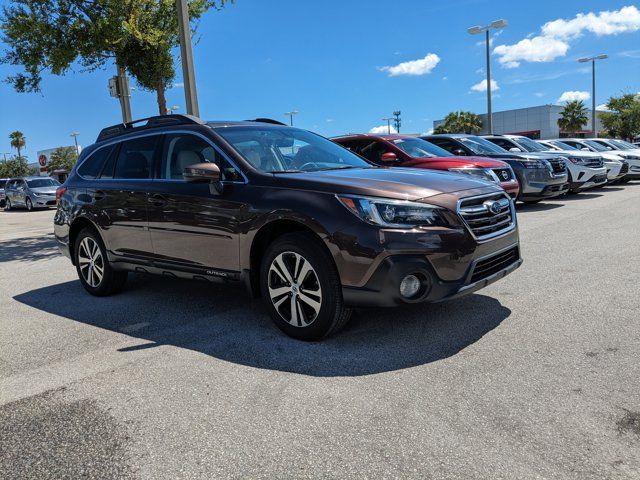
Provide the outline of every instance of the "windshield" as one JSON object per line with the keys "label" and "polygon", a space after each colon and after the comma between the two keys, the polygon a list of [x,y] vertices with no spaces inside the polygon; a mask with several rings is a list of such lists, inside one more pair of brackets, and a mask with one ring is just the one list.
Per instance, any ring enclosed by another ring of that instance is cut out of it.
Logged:
{"label": "windshield", "polygon": [[453,156],[452,154],[442,148],[420,138],[403,138],[399,139],[394,139],[389,141],[392,143],[410,156],[422,158],[427,157],[446,157]]}
{"label": "windshield", "polygon": [[232,145],[242,156],[248,162],[258,170],[269,173],[284,173],[303,172],[352,168],[374,168],[372,165],[345,148],[320,136],[304,130],[289,127],[263,126],[235,126],[224,128],[219,128],[215,131]]}
{"label": "windshield", "polygon": [[563,150],[579,150],[579,149],[566,143],[559,141],[555,140],[547,142]]}
{"label": "windshield", "polygon": [[610,139],[609,142],[610,143],[617,147],[621,150],[634,150],[639,148],[627,142],[620,140],[614,139]]}
{"label": "windshield", "polygon": [[519,137],[514,139],[517,143],[525,149],[530,152],[543,152],[548,149],[527,137]]}
{"label": "windshield", "polygon": [[597,142],[590,140],[584,140],[584,144],[585,144],[597,151],[603,152],[604,151],[608,151],[611,149],[605,147]]}
{"label": "windshield", "polygon": [[0,178],[0,188],[4,188],[7,182],[6,180],[1,180]]}
{"label": "windshield", "polygon": [[53,187],[57,187],[61,185],[60,183],[53,179],[49,178],[44,178],[40,179],[27,180],[27,183],[30,188]]}
{"label": "windshield", "polygon": [[461,137],[457,139],[461,142],[475,153],[478,154],[505,153],[509,153],[502,148],[483,138],[475,136],[471,136],[469,137]]}

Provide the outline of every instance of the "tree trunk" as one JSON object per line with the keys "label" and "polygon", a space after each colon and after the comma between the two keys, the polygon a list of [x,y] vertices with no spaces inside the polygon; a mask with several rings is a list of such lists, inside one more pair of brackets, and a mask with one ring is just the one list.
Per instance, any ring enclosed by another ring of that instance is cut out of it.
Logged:
{"label": "tree trunk", "polygon": [[157,102],[160,115],[167,115],[167,105],[165,95],[165,86],[163,82],[157,82],[156,85]]}

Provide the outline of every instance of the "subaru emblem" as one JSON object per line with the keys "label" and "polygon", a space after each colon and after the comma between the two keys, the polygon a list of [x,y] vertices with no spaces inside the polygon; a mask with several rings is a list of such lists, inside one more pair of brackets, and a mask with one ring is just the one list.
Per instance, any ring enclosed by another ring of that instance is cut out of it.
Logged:
{"label": "subaru emblem", "polygon": [[489,211],[493,214],[496,215],[501,212],[501,206],[500,202],[495,201],[495,202],[490,203],[488,206]]}

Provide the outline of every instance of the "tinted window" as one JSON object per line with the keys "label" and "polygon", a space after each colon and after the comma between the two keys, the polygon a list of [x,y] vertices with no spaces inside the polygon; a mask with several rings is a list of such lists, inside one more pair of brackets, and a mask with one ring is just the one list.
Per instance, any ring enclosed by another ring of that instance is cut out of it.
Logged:
{"label": "tinted window", "polygon": [[379,141],[373,141],[361,149],[360,154],[367,159],[372,162],[378,164],[382,163],[381,158],[383,154],[388,152],[391,150],[383,142]]}
{"label": "tinted window", "polygon": [[165,179],[182,180],[184,168],[197,163],[215,163],[220,169],[223,174],[223,179],[229,181],[241,181],[243,176],[208,142],[199,136],[188,134],[172,134],[166,136],[163,158],[160,169],[159,177]]}
{"label": "tinted window", "polygon": [[113,178],[120,179],[150,179],[153,168],[154,154],[159,136],[148,136],[122,142],[116,163]]}
{"label": "tinted window", "polygon": [[78,174],[87,179],[93,179],[98,178],[105,162],[109,155],[113,150],[115,146],[112,145],[103,147],[94,152],[84,161],[82,163],[78,169]]}
{"label": "tinted window", "polygon": [[468,148],[475,153],[484,154],[499,153],[503,153],[506,151],[504,149],[493,143],[484,138],[476,136],[470,136],[466,137],[460,137],[459,140],[461,142]]}
{"label": "tinted window", "polygon": [[40,179],[27,180],[27,183],[30,188],[53,187],[56,187],[61,185],[59,182],[51,178],[44,178]]}
{"label": "tinted window", "polygon": [[445,150],[449,152],[453,152],[456,148],[462,148],[457,145],[452,140],[445,138],[428,138],[426,140]]}
{"label": "tinted window", "polygon": [[0,180],[0,188],[4,188],[6,183],[8,182],[5,180]]}
{"label": "tinted window", "polygon": [[403,138],[399,139],[394,139],[390,141],[399,148],[412,157],[418,157],[422,158],[427,157],[447,157],[452,155],[444,149],[419,138]]}
{"label": "tinted window", "polygon": [[516,148],[519,150],[525,150],[517,145],[509,140],[504,139],[500,138],[488,138],[487,140],[497,145],[506,150],[510,150],[512,148]]}
{"label": "tinted window", "polygon": [[535,141],[527,137],[518,137],[516,141],[521,147],[530,152],[543,152],[547,149]]}

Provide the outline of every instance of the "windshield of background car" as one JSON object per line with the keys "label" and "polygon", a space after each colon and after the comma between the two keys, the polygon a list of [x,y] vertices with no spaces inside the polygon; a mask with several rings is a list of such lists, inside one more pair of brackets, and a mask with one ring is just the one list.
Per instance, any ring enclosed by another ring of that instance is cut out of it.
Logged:
{"label": "windshield of background car", "polygon": [[420,138],[400,138],[398,139],[391,139],[389,141],[412,157],[422,158],[439,157],[448,157],[453,156],[452,154],[442,148]]}
{"label": "windshield of background car", "polygon": [[28,180],[27,183],[30,189],[31,188],[54,187],[62,185],[55,180],[50,178],[44,178],[42,179],[38,179]]}
{"label": "windshield of background car", "polygon": [[281,173],[306,172],[352,168],[375,168],[369,163],[345,148],[325,138],[304,130],[288,127],[235,126],[226,128],[219,128],[215,130],[228,142],[252,165],[257,169],[269,173]]}
{"label": "windshield of background car", "polygon": [[620,140],[614,139],[609,140],[609,142],[621,150],[628,150],[637,149],[637,147],[627,142]]}
{"label": "windshield of background car", "polygon": [[543,152],[547,150],[545,147],[527,137],[520,137],[516,139],[517,143],[524,147],[527,151],[532,152]]}
{"label": "windshield of background car", "polygon": [[566,143],[559,141],[549,141],[549,143],[556,146],[563,150],[579,150],[579,149]]}
{"label": "windshield of background car", "polygon": [[6,180],[0,180],[0,189],[4,189],[5,186],[7,182]]}
{"label": "windshield of background car", "polygon": [[610,150],[610,148],[607,148],[597,142],[596,142],[589,140],[585,140],[584,143],[595,150],[601,152]]}
{"label": "windshield of background car", "polygon": [[472,136],[470,137],[461,137],[457,139],[461,142],[475,153],[480,154],[503,153],[508,153],[507,151],[491,142],[483,138],[479,137]]}

